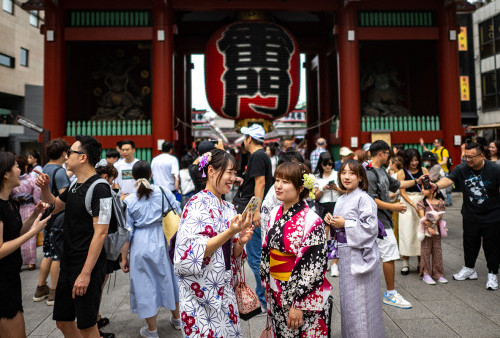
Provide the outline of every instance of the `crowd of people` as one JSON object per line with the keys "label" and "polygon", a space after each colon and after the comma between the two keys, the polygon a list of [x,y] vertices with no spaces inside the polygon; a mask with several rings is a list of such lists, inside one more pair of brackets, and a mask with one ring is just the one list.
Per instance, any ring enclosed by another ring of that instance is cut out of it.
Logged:
{"label": "crowd of people", "polygon": [[[256,297],[275,337],[329,337],[332,307],[331,285],[325,275],[339,278],[342,337],[385,337],[382,304],[406,310],[413,306],[395,288],[395,261],[402,259],[401,275],[408,276],[413,268],[410,264],[415,258],[416,269],[424,284],[448,283],[443,266],[441,239],[447,236],[447,227],[443,217],[447,206],[452,205],[451,191],[454,187],[463,193],[464,267],[453,275],[453,280],[478,279],[475,264],[482,243],[488,267],[486,289],[497,290],[500,259],[500,174],[499,141],[488,143],[479,138],[462,146],[462,162],[451,169],[450,156],[441,139],[434,139],[434,149],[425,148],[422,154],[416,149],[389,145],[380,139],[355,151],[343,146],[336,161],[325,138],[319,138],[308,159],[305,150],[293,142],[265,144],[265,131],[259,124],[240,129],[245,138],[240,148],[229,149],[219,140],[205,140],[177,155],[173,143],[164,142],[161,153],[149,163],[135,158],[134,140],[123,140],[101,160],[101,145],[91,136],[77,136],[72,146],[62,139],[51,140],[44,149],[50,161],[42,167],[39,154],[33,150],[26,157],[0,152],[0,269],[3,275],[0,281],[0,336],[25,337],[20,271],[23,265],[35,270],[37,238],[43,232],[43,255],[33,301],[54,306],[53,318],[65,337],[114,337],[113,333],[101,331],[110,321],[99,313],[102,291],[110,274],[119,269],[129,274],[131,311],[146,322],[139,332],[142,337],[158,337],[156,317],[161,306],[171,311],[170,324],[187,337],[241,337],[240,313],[234,287],[237,267],[247,262],[256,280]],[[170,243],[166,240],[161,221],[170,209],[180,215],[180,224]],[[126,230],[126,237],[113,258],[104,247],[109,235]],[[258,197],[258,208],[253,212],[244,212],[248,203]],[[380,295],[381,271],[385,281],[386,291]]]}

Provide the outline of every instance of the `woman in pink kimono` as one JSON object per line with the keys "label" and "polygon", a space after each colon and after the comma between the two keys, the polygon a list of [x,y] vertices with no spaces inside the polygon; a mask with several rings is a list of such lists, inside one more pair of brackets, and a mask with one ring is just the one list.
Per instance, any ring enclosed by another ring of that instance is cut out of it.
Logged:
{"label": "woman in pink kimono", "polygon": [[[23,222],[32,214],[36,206],[41,201],[41,192],[39,187],[35,185],[36,178],[27,173],[28,163],[24,157],[17,157],[17,162],[21,171],[21,175],[19,178],[21,185],[13,189],[12,194],[13,199],[20,203],[20,214]],[[28,270],[34,270],[36,267],[36,240],[37,236],[35,236],[21,245],[21,253],[23,261],[23,265],[28,265]]]}
{"label": "woman in pink kimono", "polygon": [[276,196],[284,204],[273,209],[268,225],[268,231],[263,245],[260,272],[263,284],[266,289],[268,308],[268,313],[271,319],[273,337],[328,337],[330,315],[329,310],[330,306],[329,297],[331,286],[324,276],[327,269],[327,244],[325,226],[321,218],[309,208],[304,200],[314,189],[314,176],[310,174],[309,168],[305,164],[294,162],[286,162],[277,167],[275,174],[275,184]]}
{"label": "woman in pink kimono", "polygon": [[232,283],[233,277],[232,263],[234,259],[242,259],[244,246],[253,235],[252,216],[249,212],[244,220],[236,212],[232,204],[221,199],[222,195],[228,193],[236,177],[236,161],[232,156],[220,149],[215,149],[200,158],[200,168],[207,179],[206,188],[193,196],[184,208],[176,237],[174,261],[174,270],[179,278],[179,296],[182,327],[185,337],[229,338],[242,336],[238,309]]}

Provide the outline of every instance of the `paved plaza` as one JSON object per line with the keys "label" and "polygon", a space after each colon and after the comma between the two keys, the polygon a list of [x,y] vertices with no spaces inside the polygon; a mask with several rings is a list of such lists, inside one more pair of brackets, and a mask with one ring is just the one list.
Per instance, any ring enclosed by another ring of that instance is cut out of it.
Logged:
{"label": "paved plaza", "polygon": [[[443,255],[445,275],[450,284],[430,286],[423,283],[417,275],[415,257],[410,262],[411,274],[403,277],[399,272],[402,266],[402,261],[396,262],[396,289],[413,304],[413,308],[408,310],[398,309],[383,305],[386,337],[500,337],[500,291],[487,291],[485,287],[487,271],[482,249],[476,267],[479,277],[477,281],[454,281],[451,276],[463,266],[462,231],[460,210],[461,204],[461,194],[454,194],[453,206],[448,208],[446,218],[449,230],[449,237],[443,240]],[[146,323],[130,312],[129,297],[129,276],[118,270],[112,277],[104,292],[101,310],[102,316],[110,318],[110,324],[102,331],[115,333],[117,337],[139,337],[139,329]],[[39,271],[22,271],[23,300],[27,333],[29,337],[63,337],[52,319],[52,307],[47,306],[45,301],[34,304],[32,299],[38,278]],[[158,318],[159,337],[182,337],[181,332],[173,329],[169,322],[170,311],[161,308]],[[332,322],[332,337],[340,337],[340,311],[338,285],[338,279],[328,277],[333,284],[334,308]],[[265,315],[246,322],[242,320],[243,337],[258,338],[266,323]],[[254,286],[254,279],[247,265],[246,277],[248,284]],[[41,248],[38,248],[38,263],[41,257]],[[382,286],[386,285],[381,276]]]}

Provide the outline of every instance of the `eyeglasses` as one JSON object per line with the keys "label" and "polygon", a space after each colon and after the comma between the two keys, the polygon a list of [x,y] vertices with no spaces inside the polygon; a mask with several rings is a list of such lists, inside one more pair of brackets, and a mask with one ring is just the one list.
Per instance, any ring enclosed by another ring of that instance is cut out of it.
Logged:
{"label": "eyeglasses", "polygon": [[332,166],[335,164],[332,162],[323,162],[323,165],[326,166]]}
{"label": "eyeglasses", "polygon": [[79,154],[86,154],[83,152],[74,150],[70,149],[69,149],[67,153],[68,158],[70,156],[72,156],[70,155],[74,153]]}
{"label": "eyeglasses", "polygon": [[476,157],[483,155],[481,154],[475,154],[477,155],[468,156],[464,156],[464,158],[467,162],[467,160],[472,160]]}

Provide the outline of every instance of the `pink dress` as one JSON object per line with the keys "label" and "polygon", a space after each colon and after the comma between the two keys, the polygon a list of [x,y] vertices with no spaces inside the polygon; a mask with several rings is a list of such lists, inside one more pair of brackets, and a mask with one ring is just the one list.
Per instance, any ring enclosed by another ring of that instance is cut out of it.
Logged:
{"label": "pink dress", "polygon": [[[20,213],[23,222],[31,215],[35,207],[41,199],[41,192],[39,187],[35,183],[36,179],[28,174],[20,175],[20,186],[13,189],[12,194],[13,198],[20,203]],[[33,237],[21,246],[21,253],[23,260],[23,265],[30,264],[36,264],[36,236]]]}

